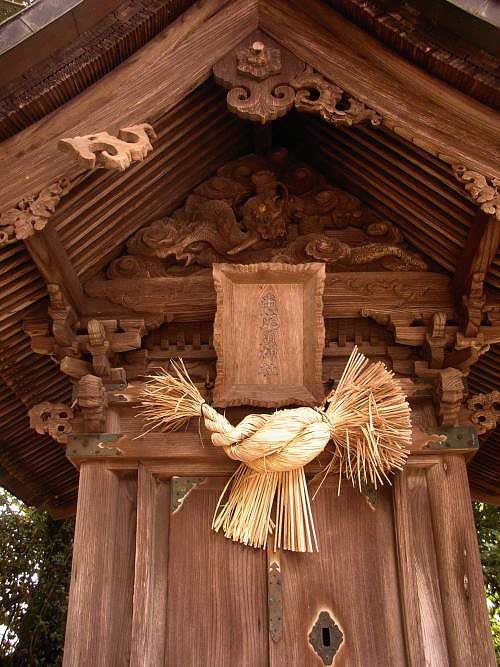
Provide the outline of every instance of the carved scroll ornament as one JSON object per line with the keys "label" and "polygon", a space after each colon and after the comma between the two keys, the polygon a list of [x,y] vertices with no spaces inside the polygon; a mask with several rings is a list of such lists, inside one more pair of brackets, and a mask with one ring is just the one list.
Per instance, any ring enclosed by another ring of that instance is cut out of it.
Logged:
{"label": "carved scroll ornament", "polygon": [[44,402],[36,405],[29,410],[30,427],[40,434],[47,434],[59,443],[67,443],[68,437],[72,432],[71,420],[73,417],[73,410],[63,403],[56,403]]}
{"label": "carved scroll ornament", "polygon": [[44,229],[62,198],[66,195],[88,175],[84,172],[80,171],[61,176],[37,193],[30,195],[23,199],[14,207],[0,214],[0,248],[16,241],[25,239]]}
{"label": "carved scroll ornament", "polygon": [[215,79],[218,84],[229,90],[227,100],[229,110],[244,119],[264,124],[283,116],[293,107],[295,93],[289,82],[304,70],[305,64],[291,53],[281,47],[273,40],[258,30],[217,63],[213,69]]}
{"label": "carved scroll ornament", "polygon": [[306,71],[290,82],[296,92],[295,101],[295,107],[298,111],[313,114],[318,114],[323,120],[336,126],[348,126],[369,120],[374,127],[380,125],[382,120],[379,114],[355,98],[345,93],[343,89],[328,81],[320,74],[310,71]]}
{"label": "carved scroll ornament", "polygon": [[474,201],[481,209],[486,214],[494,216],[500,221],[500,193],[498,189],[500,185],[500,179],[493,177],[485,176],[462,165],[453,165],[453,170],[457,179],[464,184],[466,190]]}
{"label": "carved scroll ornament", "polygon": [[476,425],[478,434],[483,434],[490,430],[494,429],[500,420],[500,391],[493,391],[486,394],[477,394],[468,400],[467,405],[471,412],[471,421]]}
{"label": "carved scroll ornament", "polygon": [[124,171],[135,161],[141,161],[153,150],[152,141],[157,137],[151,125],[145,123],[120,129],[116,138],[107,132],[103,132],[70,138],[66,138],[59,141],[59,147],[74,156],[82,166],[88,169],[99,167],[112,170]]}

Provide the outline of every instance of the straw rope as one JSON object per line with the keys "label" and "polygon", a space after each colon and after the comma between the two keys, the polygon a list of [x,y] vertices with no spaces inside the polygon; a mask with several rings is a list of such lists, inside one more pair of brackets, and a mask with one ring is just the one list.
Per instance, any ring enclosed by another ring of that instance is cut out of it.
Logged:
{"label": "straw rope", "polygon": [[410,409],[398,382],[381,362],[373,364],[355,348],[348,361],[338,385],[326,398],[322,406],[279,410],[272,414],[251,414],[235,426],[206,402],[190,379],[182,360],[172,363],[173,373],[163,372],[150,378],[141,397],[144,419],[155,428],[178,429],[193,417],[202,415],[214,446],[222,446],[227,456],[243,462],[224,490],[217,506],[212,526],[217,531],[221,529],[228,538],[256,547],[265,547],[270,532],[274,532],[274,547],[300,551],[312,551],[318,549],[306,479],[303,467],[321,453],[329,442],[333,443],[334,454],[325,471],[339,473],[339,492],[341,479],[345,477],[361,490],[364,483],[371,483],[376,488],[386,481],[390,483],[389,474],[401,470],[405,463],[411,438]]}

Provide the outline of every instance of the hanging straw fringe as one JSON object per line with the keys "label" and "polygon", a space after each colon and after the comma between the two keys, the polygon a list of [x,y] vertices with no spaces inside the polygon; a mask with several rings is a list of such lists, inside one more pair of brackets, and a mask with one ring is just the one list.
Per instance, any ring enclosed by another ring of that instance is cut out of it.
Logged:
{"label": "hanging straw fringe", "polygon": [[164,372],[150,378],[142,395],[143,416],[152,429],[158,427],[170,430],[181,428],[193,417],[202,416],[214,446],[222,446],[229,457],[243,462],[222,493],[217,506],[212,526],[215,531],[222,530],[226,537],[255,547],[266,547],[269,532],[274,532],[274,547],[297,551],[313,551],[318,549],[306,480],[303,467],[323,451],[330,440],[334,444],[334,453],[325,475],[330,471],[339,473],[339,493],[342,476],[348,479],[361,491],[363,484],[370,483],[376,488],[386,481],[390,483],[389,474],[402,469],[405,464],[411,439],[410,409],[398,382],[381,362],[372,364],[354,347],[338,385],[318,408],[305,407],[277,411],[271,415],[255,414],[247,416],[235,427],[222,415],[206,403],[189,376],[182,360],[172,363],[173,373]]}

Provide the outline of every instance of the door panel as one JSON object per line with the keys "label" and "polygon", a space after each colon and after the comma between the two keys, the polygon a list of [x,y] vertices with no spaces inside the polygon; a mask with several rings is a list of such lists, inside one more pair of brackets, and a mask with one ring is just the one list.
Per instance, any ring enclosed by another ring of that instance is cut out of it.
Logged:
{"label": "door panel", "polygon": [[[268,556],[270,563],[279,558],[281,573],[283,605],[283,635],[281,641],[270,643],[270,664],[274,667],[296,665],[303,667],[320,667],[324,663],[309,644],[309,633],[321,611],[327,611],[342,631],[343,641],[334,659],[333,667],[405,667],[406,661],[399,598],[392,510],[392,491],[387,488],[377,493],[375,510],[370,507],[365,497],[345,483],[339,497],[335,485],[323,486],[313,504],[313,509],[320,550],[319,554],[302,554],[283,551],[278,555],[269,549]],[[326,635],[325,641],[333,641],[333,635]]]}
{"label": "door panel", "polygon": [[210,529],[218,497],[228,479],[209,479],[191,490],[180,507],[170,516],[170,522],[167,606],[167,643],[165,664],[169,667],[199,667],[203,665],[218,667],[263,667],[268,665],[267,594],[266,552],[230,542]]}

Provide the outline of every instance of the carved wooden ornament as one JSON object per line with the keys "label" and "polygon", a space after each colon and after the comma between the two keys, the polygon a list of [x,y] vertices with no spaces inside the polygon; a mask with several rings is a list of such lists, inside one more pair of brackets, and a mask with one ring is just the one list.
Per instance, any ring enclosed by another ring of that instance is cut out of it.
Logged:
{"label": "carved wooden ornament", "polygon": [[146,123],[120,129],[117,138],[105,132],[100,132],[93,134],[61,139],[59,143],[59,147],[73,155],[81,165],[89,169],[100,167],[113,170],[125,171],[133,161],[141,161],[153,150],[152,141],[156,136],[152,126]]}
{"label": "carved wooden ornament", "polygon": [[498,188],[500,184],[500,178],[486,176],[461,164],[452,166],[456,178],[462,183],[472,199],[481,209],[485,213],[493,216],[500,221],[500,194]]}
{"label": "carved wooden ornament", "polygon": [[490,430],[494,429],[500,420],[500,391],[494,391],[484,394],[478,394],[473,396],[468,400],[467,405],[471,412],[471,420],[476,427],[478,434],[483,434]]}
{"label": "carved wooden ornament", "polygon": [[294,265],[261,263],[248,265],[215,264],[213,269],[214,283],[217,295],[217,311],[214,326],[214,344],[217,354],[217,375],[214,392],[214,405],[219,406],[250,405],[268,407],[277,407],[291,405],[316,405],[324,397],[321,378],[324,341],[323,302],[322,298],[325,276],[324,264],[315,263]]}
{"label": "carved wooden ornament", "polygon": [[283,116],[294,106],[295,92],[289,82],[304,70],[305,64],[265,34],[258,31],[247,38],[214,66],[213,71],[216,82],[229,90],[227,101],[229,110],[244,119],[265,124]]}
{"label": "carved wooden ornament", "polygon": [[47,434],[59,443],[67,443],[68,437],[72,432],[71,420],[73,419],[73,410],[63,403],[42,402],[32,407],[29,412],[30,427],[40,434]]}
{"label": "carved wooden ornament", "polygon": [[336,126],[349,126],[369,120],[372,126],[379,126],[382,120],[379,114],[354,97],[347,95],[343,89],[328,81],[320,74],[308,70],[290,82],[296,92],[295,107],[298,111],[313,114],[318,114],[325,121]]}

